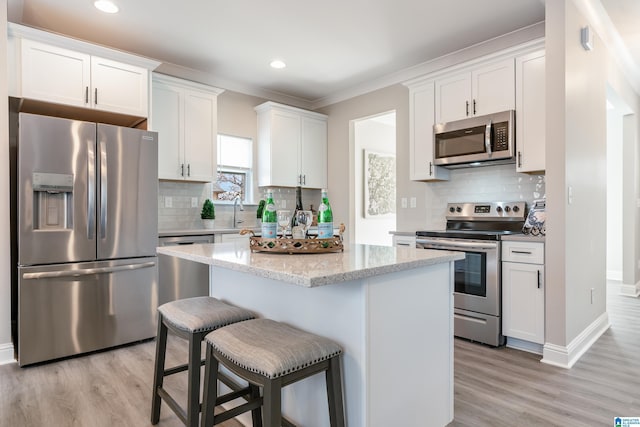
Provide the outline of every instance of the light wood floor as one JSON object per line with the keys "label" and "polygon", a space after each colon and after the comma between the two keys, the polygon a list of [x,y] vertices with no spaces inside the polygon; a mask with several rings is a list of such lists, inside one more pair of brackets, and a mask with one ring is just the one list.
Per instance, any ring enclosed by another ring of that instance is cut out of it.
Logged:
{"label": "light wood floor", "polygon": [[[640,416],[640,299],[610,295],[608,309],[612,327],[570,371],[539,363],[539,356],[506,348],[495,349],[461,340],[455,340],[455,420],[449,427],[550,426],[612,426],[614,416]],[[155,343],[150,341],[109,351],[22,369],[15,364],[0,366],[0,427],[80,426],[149,426],[150,398]],[[186,358],[185,346],[180,340],[170,337],[167,365],[182,363]],[[178,395],[185,396],[186,378],[177,375],[166,379],[166,386]],[[177,417],[163,404],[159,426],[164,427],[182,426]],[[238,427],[238,423],[229,421],[223,427]],[[429,427],[428,418],[423,425]]]}

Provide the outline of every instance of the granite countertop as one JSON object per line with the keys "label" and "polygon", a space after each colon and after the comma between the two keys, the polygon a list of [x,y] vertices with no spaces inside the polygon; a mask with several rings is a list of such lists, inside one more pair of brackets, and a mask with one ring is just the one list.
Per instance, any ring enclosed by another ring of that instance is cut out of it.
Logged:
{"label": "granite countertop", "polygon": [[[212,229],[198,228],[191,228],[187,229],[166,229],[158,230],[158,237],[188,236],[207,235],[224,234],[229,234],[238,233],[243,228],[216,228]],[[250,230],[257,231],[261,230],[257,227],[246,227]]]}
{"label": "granite countertop", "polygon": [[395,231],[390,231],[389,234],[401,236],[416,236],[416,232],[415,230],[409,231],[405,231],[393,230]]}
{"label": "granite countertop", "polygon": [[543,235],[533,236],[535,235],[519,234],[511,234],[507,235],[500,236],[502,241],[515,241],[536,242],[545,242],[545,236]]}
{"label": "granite countertop", "polygon": [[245,241],[236,242],[213,244],[198,244],[186,246],[166,246],[157,248],[158,253],[177,257],[246,273],[260,277],[283,281],[305,287],[313,287],[333,284],[442,263],[463,259],[465,254],[460,252],[441,251],[366,245],[349,245],[341,253],[307,254],[293,254],[252,253]]}

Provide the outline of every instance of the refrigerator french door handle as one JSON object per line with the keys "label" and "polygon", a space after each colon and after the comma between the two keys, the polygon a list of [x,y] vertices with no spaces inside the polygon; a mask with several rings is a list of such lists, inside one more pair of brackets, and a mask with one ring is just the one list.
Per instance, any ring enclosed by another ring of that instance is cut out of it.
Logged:
{"label": "refrigerator french door handle", "polygon": [[108,201],[107,192],[108,187],[107,176],[107,160],[106,143],[101,141],[99,144],[100,148],[100,174],[101,178],[100,189],[100,236],[102,239],[106,238],[107,216],[107,199]]}
{"label": "refrigerator french door handle", "polygon": [[43,279],[52,278],[75,277],[88,276],[98,274],[107,274],[122,271],[128,271],[146,268],[150,268],[155,266],[156,262],[144,262],[146,263],[135,264],[131,264],[109,267],[103,267],[77,270],[57,271],[30,273],[23,273],[23,279]]}
{"label": "refrigerator french door handle", "polygon": [[93,141],[88,141],[87,157],[88,165],[87,171],[88,175],[87,214],[88,212],[87,227],[87,238],[91,241],[95,235],[95,203],[96,203],[95,196],[95,178],[96,180],[95,171],[95,146]]}

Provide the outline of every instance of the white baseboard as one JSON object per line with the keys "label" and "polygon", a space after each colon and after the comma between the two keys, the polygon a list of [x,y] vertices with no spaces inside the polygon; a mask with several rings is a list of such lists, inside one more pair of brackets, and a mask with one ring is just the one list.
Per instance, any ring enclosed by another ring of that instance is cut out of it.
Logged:
{"label": "white baseboard", "polygon": [[639,282],[634,285],[621,284],[619,289],[619,293],[622,295],[634,297],[639,297],[640,295],[640,282]]}
{"label": "white baseboard", "polygon": [[606,275],[606,279],[608,280],[621,282],[623,279],[623,274],[621,270],[607,270]]}
{"label": "white baseboard", "polygon": [[11,363],[15,363],[16,361],[14,357],[14,348],[12,343],[7,343],[3,344],[0,344],[0,365],[8,364]]}
{"label": "white baseboard", "polygon": [[567,369],[570,369],[579,359],[597,340],[610,326],[607,311],[601,315],[585,329],[565,347],[549,343],[545,343],[543,350],[543,357],[541,362]]}
{"label": "white baseboard", "polygon": [[543,353],[543,345],[536,343],[515,338],[511,337],[507,337],[507,341],[506,345],[507,347],[536,354],[541,356]]}

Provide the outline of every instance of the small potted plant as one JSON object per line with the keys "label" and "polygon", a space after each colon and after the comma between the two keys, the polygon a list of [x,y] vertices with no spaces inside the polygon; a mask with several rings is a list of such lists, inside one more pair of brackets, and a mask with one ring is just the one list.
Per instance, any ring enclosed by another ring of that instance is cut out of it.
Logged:
{"label": "small potted plant", "polygon": [[215,209],[213,203],[210,199],[206,199],[203,205],[201,213],[201,218],[203,221],[204,228],[209,229],[213,229],[214,227],[215,213]]}

